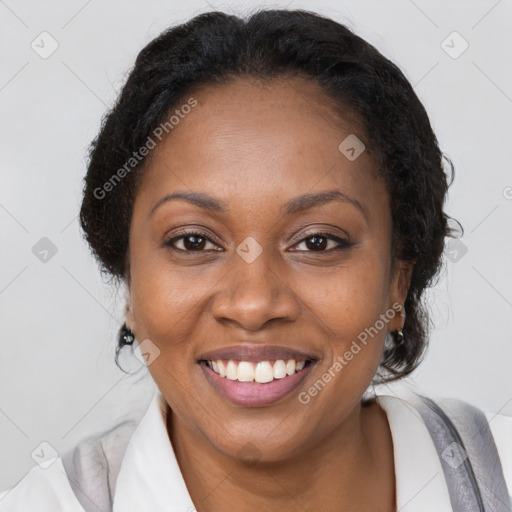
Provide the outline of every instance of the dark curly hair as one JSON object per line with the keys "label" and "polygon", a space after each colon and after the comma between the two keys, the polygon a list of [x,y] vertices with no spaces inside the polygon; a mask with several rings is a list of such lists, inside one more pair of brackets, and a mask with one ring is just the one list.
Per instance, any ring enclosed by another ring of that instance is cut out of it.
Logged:
{"label": "dark curly hair", "polygon": [[[100,132],[91,144],[80,215],[81,226],[103,273],[119,283],[125,280],[131,216],[134,198],[143,173],[145,159],[132,160],[153,132],[194,88],[227,82],[238,77],[248,77],[260,80],[297,76],[314,80],[324,91],[330,107],[353,117],[360,126],[371,148],[371,155],[389,191],[393,225],[391,251],[392,257],[414,262],[409,291],[405,303],[407,315],[403,330],[404,342],[385,348],[378,374],[379,382],[396,380],[412,372],[423,358],[431,325],[426,305],[422,300],[425,289],[433,285],[441,270],[445,236],[454,236],[449,217],[443,210],[444,201],[454,174],[453,165],[441,152],[424,108],[410,84],[399,69],[367,42],[334,20],[303,10],[259,10],[245,19],[220,12],[206,12],[183,24],[169,28],[142,49],[114,106],[103,118]],[[448,163],[451,170],[451,182],[447,182],[443,161]],[[133,170],[125,168],[128,161],[132,162]]]}

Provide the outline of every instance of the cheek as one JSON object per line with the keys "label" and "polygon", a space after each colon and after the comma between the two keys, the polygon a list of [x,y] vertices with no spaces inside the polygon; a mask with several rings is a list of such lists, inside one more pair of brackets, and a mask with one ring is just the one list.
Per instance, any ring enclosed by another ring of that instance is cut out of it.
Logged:
{"label": "cheek", "polygon": [[190,327],[196,320],[196,316],[204,305],[208,291],[211,286],[207,281],[198,277],[194,277],[193,272],[178,272],[162,265],[158,266],[145,265],[141,271],[137,272],[132,282],[132,298],[134,305],[134,312],[138,328],[147,337],[151,337],[162,342],[171,337],[177,341],[187,336]]}
{"label": "cheek", "polygon": [[324,333],[326,341],[330,347],[332,362],[352,349],[353,355],[347,354],[347,358],[358,362],[349,364],[353,367],[367,366],[372,367],[380,361],[382,346],[387,330],[387,324],[380,319],[388,305],[388,275],[385,264],[381,265],[376,257],[361,255],[361,257],[353,258],[347,266],[338,268],[333,272],[322,277],[316,276],[313,287],[307,279],[303,284],[301,293],[305,304]]}
{"label": "cheek", "polygon": [[137,328],[137,338],[142,339],[150,339],[159,349],[159,356],[147,367],[158,388],[165,393],[166,399],[173,409],[184,413],[191,408],[190,388],[200,383],[192,384],[191,379],[197,378],[197,374],[193,371],[195,358],[191,341],[195,336],[201,312],[206,307],[204,301],[210,286],[203,280],[183,271],[179,272],[157,262],[152,265],[146,261],[144,265],[137,266],[137,261],[133,261],[132,296],[134,316]]}
{"label": "cheek", "polygon": [[326,357],[318,371],[315,379],[308,388],[303,391],[299,398],[301,402],[313,404],[321,410],[325,409],[330,411],[329,419],[324,422],[324,428],[335,425],[339,418],[344,416],[349,408],[357,402],[367,389],[375,375],[382,357],[383,348],[388,326],[381,319],[387,308],[387,272],[374,259],[370,262],[360,258],[357,262],[343,269],[339,268],[331,276],[315,281],[315,286],[304,287],[304,296],[309,298],[308,306],[316,323],[321,329]]}

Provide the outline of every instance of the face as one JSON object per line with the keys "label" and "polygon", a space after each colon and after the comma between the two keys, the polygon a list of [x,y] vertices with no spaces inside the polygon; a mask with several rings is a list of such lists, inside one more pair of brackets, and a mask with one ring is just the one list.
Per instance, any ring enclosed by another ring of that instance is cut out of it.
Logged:
{"label": "face", "polygon": [[[386,334],[404,325],[396,306],[403,305],[407,293],[406,264],[397,261],[392,273],[391,248],[391,215],[386,187],[377,175],[368,149],[351,160],[337,148],[352,133],[363,141],[364,135],[354,124],[335,115],[318,85],[298,78],[278,79],[264,85],[245,80],[198,89],[192,96],[196,106],[180,110],[179,121],[151,152],[135,201],[130,231],[129,270],[130,313],[127,322],[140,342],[151,348],[149,371],[173,411],[173,421],[177,421],[218,451],[232,457],[243,457],[244,447],[255,446],[260,460],[279,461],[300,454],[355,418],[363,395],[376,372],[383,350]],[[223,378],[200,359],[221,359],[228,376]],[[251,376],[251,368],[261,382],[238,382]],[[307,361],[301,370],[300,358]],[[181,192],[181,198],[169,198]]]}

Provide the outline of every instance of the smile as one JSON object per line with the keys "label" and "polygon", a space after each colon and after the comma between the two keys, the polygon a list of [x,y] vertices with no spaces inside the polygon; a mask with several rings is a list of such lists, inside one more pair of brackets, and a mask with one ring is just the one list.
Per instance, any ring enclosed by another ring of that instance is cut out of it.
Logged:
{"label": "smile", "polygon": [[215,390],[232,402],[237,405],[248,407],[258,407],[270,405],[286,397],[302,383],[317,361],[311,359],[297,361],[293,359],[287,360],[269,360],[256,362],[229,360],[200,360],[200,366],[206,378]]}
{"label": "smile", "polygon": [[232,380],[237,380],[240,382],[256,382],[262,384],[286,377],[288,375],[292,375],[305,367],[306,361],[304,360],[297,361],[291,359],[286,361],[282,360],[253,362],[248,361],[220,360],[215,361],[211,360],[206,361],[209,367],[216,373],[222,377]]}

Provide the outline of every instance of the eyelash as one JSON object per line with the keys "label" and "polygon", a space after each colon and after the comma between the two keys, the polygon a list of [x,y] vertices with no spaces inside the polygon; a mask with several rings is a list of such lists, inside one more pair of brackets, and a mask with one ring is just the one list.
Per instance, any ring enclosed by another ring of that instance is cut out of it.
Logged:
{"label": "eyelash", "polygon": [[[317,237],[327,238],[328,240],[332,240],[340,244],[336,247],[325,250],[313,251],[315,250],[298,251],[296,252],[330,253],[328,252],[346,249],[350,248],[353,244],[340,237],[327,232],[314,232],[297,242],[295,245],[300,244],[312,238]],[[184,231],[179,234],[165,241],[164,246],[168,247],[172,250],[180,252],[190,253],[199,252],[205,252],[205,249],[196,251],[175,248],[173,244],[178,240],[194,236],[205,239],[211,243],[216,244],[214,240],[205,233],[200,231]]]}

